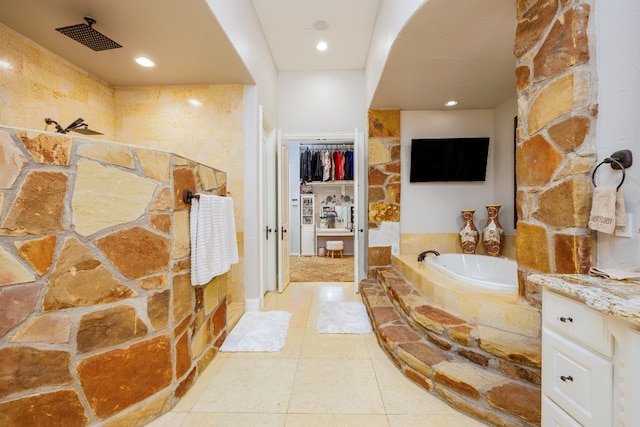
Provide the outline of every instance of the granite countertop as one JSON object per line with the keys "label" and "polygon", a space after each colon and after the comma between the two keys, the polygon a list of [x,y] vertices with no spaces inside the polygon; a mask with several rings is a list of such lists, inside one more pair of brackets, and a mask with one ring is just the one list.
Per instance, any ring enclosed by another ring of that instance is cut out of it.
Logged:
{"label": "granite countertop", "polygon": [[587,306],[605,314],[612,315],[640,326],[640,280],[614,280],[586,275],[554,274],[533,274],[528,276],[528,280],[536,284],[566,295],[583,302]]}

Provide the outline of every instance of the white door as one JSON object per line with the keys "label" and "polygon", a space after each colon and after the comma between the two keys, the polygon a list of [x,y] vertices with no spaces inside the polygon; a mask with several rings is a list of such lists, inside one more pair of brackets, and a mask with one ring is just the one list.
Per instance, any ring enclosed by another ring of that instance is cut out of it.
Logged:
{"label": "white door", "polygon": [[354,230],[354,245],[355,291],[359,292],[359,282],[368,277],[367,254],[368,247],[367,240],[368,208],[368,198],[367,187],[368,181],[367,162],[367,151],[365,144],[364,135],[360,133],[356,128],[354,138],[354,153],[355,157],[354,166],[354,195],[355,201]]}
{"label": "white door", "polygon": [[277,174],[278,180],[277,184],[278,192],[277,232],[278,240],[278,291],[282,293],[290,282],[290,255],[289,222],[289,170],[288,147],[288,141],[283,141],[280,131],[278,133],[278,142],[279,146],[277,163],[278,167]]}
{"label": "white door", "polygon": [[261,207],[261,220],[260,225],[262,232],[261,281],[261,295],[267,292],[276,290],[277,268],[277,255],[276,196],[276,152],[275,133],[273,129],[260,114],[263,121],[261,128],[261,151],[260,155],[261,163],[261,168],[259,175],[261,178],[261,187],[259,204]]}

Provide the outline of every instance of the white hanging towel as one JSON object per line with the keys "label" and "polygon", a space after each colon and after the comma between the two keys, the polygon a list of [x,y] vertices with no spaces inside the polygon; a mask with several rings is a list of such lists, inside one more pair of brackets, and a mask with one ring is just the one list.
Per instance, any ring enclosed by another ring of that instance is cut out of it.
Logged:
{"label": "white hanging towel", "polygon": [[233,199],[230,197],[224,197],[225,220],[227,233],[228,258],[230,264],[235,264],[239,262],[238,248],[237,241],[235,221]]}
{"label": "white hanging towel", "polygon": [[207,284],[212,278],[225,273],[230,269],[229,250],[228,240],[229,236],[226,221],[225,197],[211,195],[199,194],[199,199],[193,198],[190,215],[191,251],[191,284],[195,286]]}

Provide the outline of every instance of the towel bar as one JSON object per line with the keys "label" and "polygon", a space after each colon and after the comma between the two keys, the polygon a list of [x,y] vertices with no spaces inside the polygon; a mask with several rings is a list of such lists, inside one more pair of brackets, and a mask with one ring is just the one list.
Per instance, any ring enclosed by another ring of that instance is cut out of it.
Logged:
{"label": "towel bar", "polygon": [[193,194],[191,190],[187,189],[184,189],[183,192],[183,202],[187,204],[189,204],[191,203],[193,198],[199,199],[201,197],[197,194]]}
{"label": "towel bar", "polygon": [[630,150],[621,150],[615,152],[609,157],[605,158],[602,162],[597,165],[592,174],[592,183],[594,187],[597,187],[595,180],[595,175],[598,168],[604,164],[610,164],[612,169],[617,169],[622,171],[622,178],[619,184],[616,189],[620,189],[620,188],[624,182],[626,175],[625,169],[631,166],[632,162],[632,154]]}

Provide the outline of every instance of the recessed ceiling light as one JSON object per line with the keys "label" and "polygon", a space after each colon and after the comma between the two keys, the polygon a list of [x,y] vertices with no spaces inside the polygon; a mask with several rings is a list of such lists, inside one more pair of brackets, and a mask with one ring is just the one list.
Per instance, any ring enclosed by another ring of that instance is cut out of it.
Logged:
{"label": "recessed ceiling light", "polygon": [[151,60],[148,58],[141,56],[135,58],[136,63],[144,67],[154,67],[155,65],[155,63]]}
{"label": "recessed ceiling light", "polygon": [[319,51],[326,51],[328,47],[327,43],[323,41],[321,41],[316,45],[316,49]]}
{"label": "recessed ceiling light", "polygon": [[193,98],[188,100],[189,104],[191,104],[193,106],[198,107],[202,105],[202,102],[198,101],[200,100],[194,99]]}
{"label": "recessed ceiling light", "polygon": [[451,100],[447,102],[446,101],[445,106],[450,107],[456,106],[458,103],[458,101],[452,100]]}

